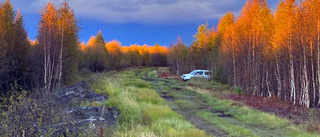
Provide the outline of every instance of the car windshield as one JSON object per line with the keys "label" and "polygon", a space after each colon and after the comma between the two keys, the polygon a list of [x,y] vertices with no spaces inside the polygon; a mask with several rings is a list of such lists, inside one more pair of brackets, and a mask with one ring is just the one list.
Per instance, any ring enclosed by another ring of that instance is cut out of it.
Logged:
{"label": "car windshield", "polygon": [[195,70],[190,73],[191,75],[195,75],[198,71]]}

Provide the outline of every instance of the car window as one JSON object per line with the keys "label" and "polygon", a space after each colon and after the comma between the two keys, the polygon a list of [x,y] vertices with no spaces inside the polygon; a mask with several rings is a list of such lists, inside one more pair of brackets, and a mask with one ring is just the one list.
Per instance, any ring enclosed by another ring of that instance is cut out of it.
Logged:
{"label": "car window", "polygon": [[205,72],[205,75],[210,75],[210,73],[209,72]]}
{"label": "car window", "polygon": [[193,71],[189,74],[196,75],[198,71]]}
{"label": "car window", "polygon": [[198,74],[199,75],[203,75],[203,71],[199,71]]}

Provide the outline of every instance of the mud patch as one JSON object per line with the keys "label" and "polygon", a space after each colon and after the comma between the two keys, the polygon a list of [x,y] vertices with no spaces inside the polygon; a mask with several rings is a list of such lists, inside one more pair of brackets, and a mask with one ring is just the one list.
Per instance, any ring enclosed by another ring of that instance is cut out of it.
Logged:
{"label": "mud patch", "polygon": [[219,117],[233,117],[233,115],[229,114],[224,114],[226,113],[222,110],[215,110],[211,112],[215,114]]}
{"label": "mud patch", "polygon": [[172,88],[172,89],[180,91],[181,90],[183,89],[181,88],[176,87]]}
{"label": "mud patch", "polygon": [[170,95],[166,94],[163,94],[160,96],[166,100],[170,100],[170,101],[174,100],[174,97]]}

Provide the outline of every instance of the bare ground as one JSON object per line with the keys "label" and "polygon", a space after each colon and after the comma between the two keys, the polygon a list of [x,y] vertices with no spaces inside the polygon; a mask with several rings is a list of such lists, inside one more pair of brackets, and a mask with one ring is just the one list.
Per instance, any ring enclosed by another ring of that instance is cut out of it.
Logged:
{"label": "bare ground", "polygon": [[27,101],[21,103],[20,109],[16,110],[13,117],[18,117],[17,122],[22,122],[22,124],[18,124],[13,121],[8,121],[8,124],[14,126],[20,126],[20,130],[14,129],[0,131],[8,131],[0,133],[0,136],[12,135],[23,136],[63,136],[96,135],[108,131],[101,131],[104,129],[115,129],[119,113],[117,109],[113,107],[105,107],[101,104],[109,98],[106,96],[97,94],[87,88],[87,85],[84,81],[76,85],[61,90],[61,92],[48,93],[41,97],[37,98],[31,96]]}

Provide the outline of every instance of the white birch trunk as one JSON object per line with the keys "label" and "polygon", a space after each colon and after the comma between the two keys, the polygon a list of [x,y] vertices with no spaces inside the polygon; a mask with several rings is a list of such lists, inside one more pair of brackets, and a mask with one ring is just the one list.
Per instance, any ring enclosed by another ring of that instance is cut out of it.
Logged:
{"label": "white birch trunk", "polygon": [[47,85],[47,49],[46,36],[44,36],[44,87],[46,92],[48,88]]}
{"label": "white birch trunk", "polygon": [[62,58],[63,50],[64,36],[64,26],[62,26],[62,37],[60,49],[59,65],[59,71],[58,86],[59,91],[61,88],[61,83],[62,69]]}
{"label": "white birch trunk", "polygon": [[288,37],[289,45],[289,67],[290,71],[289,69],[290,80],[290,84],[291,96],[291,100],[295,101],[294,102],[294,106],[296,103],[296,96],[295,89],[296,91],[295,87],[295,83],[294,70],[293,55],[291,54],[293,54],[291,42],[291,35],[289,31],[289,39]]}
{"label": "white birch trunk", "polygon": [[276,72],[277,86],[278,94],[278,98],[281,98],[282,92],[282,85],[281,80],[280,69],[279,64],[278,57],[276,57]]}
{"label": "white birch trunk", "polygon": [[303,92],[302,93],[304,97],[303,99],[303,103],[305,107],[309,108],[310,101],[309,100],[309,84],[307,72],[307,66],[306,51],[306,47],[304,47],[304,42],[303,38],[301,38],[303,49],[303,71],[302,76],[303,74],[302,79],[302,88]]}
{"label": "white birch trunk", "polygon": [[[318,85],[319,97],[320,99],[320,87],[319,89],[320,85],[320,15],[318,15],[318,19],[317,20],[318,24],[317,27],[318,25],[317,30],[317,55],[318,53],[317,58],[317,71],[318,83],[317,81]],[[320,101],[319,99],[318,105],[320,105]]]}

